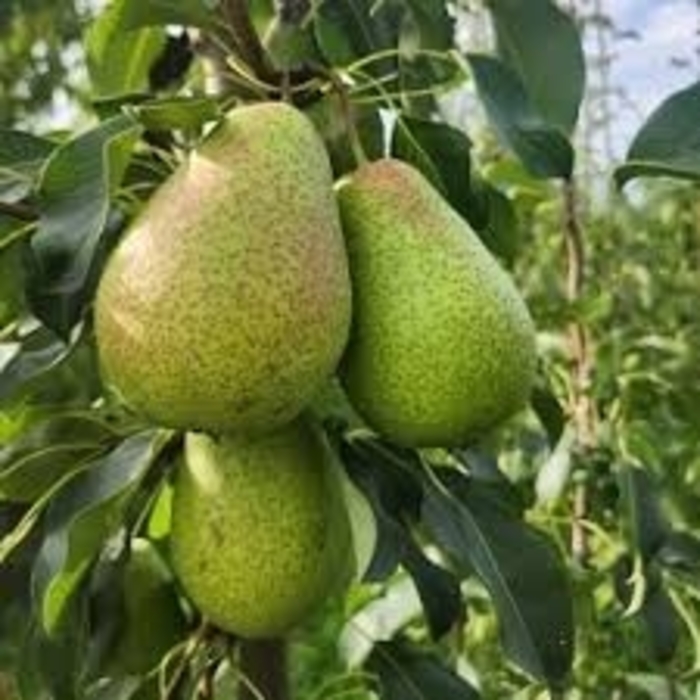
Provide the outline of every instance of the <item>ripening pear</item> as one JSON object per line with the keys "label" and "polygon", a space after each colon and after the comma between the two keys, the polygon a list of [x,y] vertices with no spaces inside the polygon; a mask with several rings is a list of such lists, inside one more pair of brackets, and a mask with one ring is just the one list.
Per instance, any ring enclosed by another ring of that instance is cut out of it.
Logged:
{"label": "ripening pear", "polygon": [[266,638],[283,636],[293,627],[302,622],[351,576],[354,563],[351,532],[338,465],[322,431],[304,417],[279,430],[259,437],[225,436],[215,439],[203,434],[190,433],[186,435],[185,456],[175,480],[172,516],[171,547],[174,568],[188,596],[205,617],[223,629],[243,637]]}
{"label": "ripening pear", "polygon": [[234,109],[152,197],[111,256],[100,283],[95,306],[96,337],[104,376],[125,402],[157,423],[170,427],[213,432],[262,432],[292,420],[333,372],[346,342],[350,315],[350,282],[328,158],[311,122],[299,111],[284,103],[263,103]]}
{"label": "ripening pear", "polygon": [[465,445],[474,436],[497,425],[524,405],[531,391],[536,367],[535,333],[530,314],[510,278],[482,244],[474,232],[417,170],[399,160],[385,159],[361,166],[339,189],[339,199],[353,284],[354,321],[350,340],[340,373],[352,403],[369,425],[397,443],[405,446],[444,447]]}

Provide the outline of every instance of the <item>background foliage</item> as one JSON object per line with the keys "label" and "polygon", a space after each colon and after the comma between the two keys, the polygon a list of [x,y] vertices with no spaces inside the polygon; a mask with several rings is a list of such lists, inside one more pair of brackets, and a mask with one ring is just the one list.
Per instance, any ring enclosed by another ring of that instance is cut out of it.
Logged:
{"label": "background foliage", "polygon": [[[118,0],[105,8],[15,0],[0,7],[0,495],[0,661],[9,698],[147,698],[158,678],[174,697],[230,697],[235,691],[235,641],[205,626],[187,606],[183,642],[149,673],[109,672],[107,663],[120,638],[131,534],[150,538],[167,558],[169,477],[180,446],[178,436],[141,424],[105,394],[97,372],[89,305],[105,256],[139,206],[224,109],[241,100],[287,97],[309,112],[326,141],[337,176],[351,170],[354,134],[371,156],[392,153],[420,168],[516,277],[538,324],[542,375],[530,409],[502,430],[457,453],[404,451],[355,429],[354,419],[333,387],[317,404],[349,476],[363,494],[359,518],[370,567],[344,600],[335,600],[291,640],[294,697],[303,698],[571,698],[690,699],[700,693],[700,361],[699,283],[700,219],[695,182],[700,176],[697,131],[698,84],[666,99],[636,136],[625,161],[600,180],[584,178],[590,155],[575,137],[586,78],[579,23],[548,0],[491,0],[486,7],[431,1],[249,2],[252,23],[241,21],[235,2]],[[495,48],[456,45],[454,13],[479,13],[491,22]],[[82,125],[72,133],[54,134],[43,128],[43,118],[68,98]],[[446,115],[455,90],[477,98],[488,121]],[[267,35],[276,20],[286,29],[275,46]],[[390,112],[394,125],[387,140],[383,123]]]}

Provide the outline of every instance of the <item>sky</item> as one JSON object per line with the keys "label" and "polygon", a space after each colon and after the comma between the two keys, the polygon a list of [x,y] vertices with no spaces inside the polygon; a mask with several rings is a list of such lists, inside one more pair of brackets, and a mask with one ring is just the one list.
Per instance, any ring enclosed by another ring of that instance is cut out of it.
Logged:
{"label": "sky", "polygon": [[[623,88],[629,98],[628,102],[617,101],[615,105],[614,132],[614,156],[623,156],[633,136],[646,118],[666,97],[700,79],[700,58],[695,51],[700,45],[698,0],[608,0],[605,4],[619,31],[633,30],[641,36],[640,40],[618,39],[611,45],[616,57],[613,63],[612,83]],[[679,60],[688,64],[680,67],[673,64]]]}

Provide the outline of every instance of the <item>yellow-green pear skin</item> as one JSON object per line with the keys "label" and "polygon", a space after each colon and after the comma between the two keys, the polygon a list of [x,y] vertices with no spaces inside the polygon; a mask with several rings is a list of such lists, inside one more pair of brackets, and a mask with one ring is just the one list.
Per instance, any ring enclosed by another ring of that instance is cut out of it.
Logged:
{"label": "yellow-green pear skin", "polygon": [[214,440],[203,433],[186,435],[185,456],[175,480],[172,518],[171,549],[174,568],[188,596],[205,617],[223,629],[246,638],[269,638],[282,636],[318,609],[347,579],[353,560],[351,532],[336,459],[320,429],[304,417],[277,431],[257,438],[224,436]]}
{"label": "yellow-green pear skin", "polygon": [[522,407],[530,394],[536,370],[535,329],[527,308],[512,281],[467,224],[415,168],[398,160],[385,159],[362,165],[338,190],[353,285],[354,316],[350,342],[340,372],[351,402],[371,427],[400,445],[416,447],[460,446],[501,422]]}
{"label": "yellow-green pear skin", "polygon": [[347,263],[329,162],[323,145],[309,119],[293,107],[282,103],[262,103],[234,109],[152,197],[109,259],[98,288],[95,306],[95,331],[104,377],[129,406],[165,427],[214,432],[262,432],[292,420],[334,370],[346,342],[350,319],[351,295]]}

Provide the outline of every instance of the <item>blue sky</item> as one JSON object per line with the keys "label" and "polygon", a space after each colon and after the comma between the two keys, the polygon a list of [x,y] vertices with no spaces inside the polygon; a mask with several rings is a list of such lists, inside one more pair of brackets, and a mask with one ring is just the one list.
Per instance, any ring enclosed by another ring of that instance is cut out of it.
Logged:
{"label": "blue sky", "polygon": [[[700,61],[695,52],[700,43],[697,0],[609,0],[606,4],[619,30],[636,30],[642,37],[640,41],[621,40],[612,45],[617,57],[613,65],[613,82],[624,87],[634,107],[616,104],[614,135],[616,155],[622,157],[632,137],[643,121],[661,101],[672,93],[691,84],[700,78]],[[688,66],[680,68],[673,65],[674,59],[681,59],[688,62]]]}

